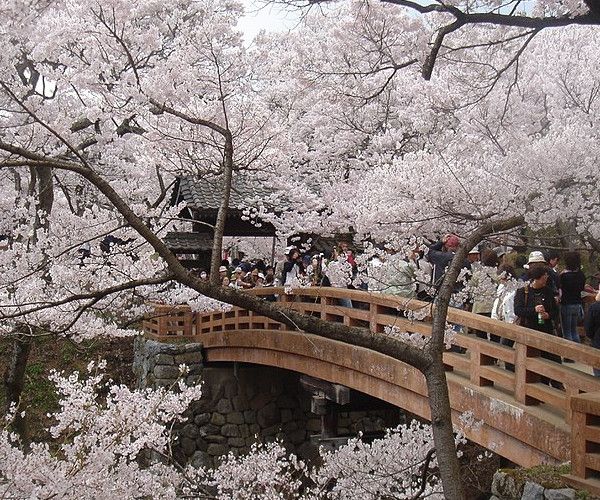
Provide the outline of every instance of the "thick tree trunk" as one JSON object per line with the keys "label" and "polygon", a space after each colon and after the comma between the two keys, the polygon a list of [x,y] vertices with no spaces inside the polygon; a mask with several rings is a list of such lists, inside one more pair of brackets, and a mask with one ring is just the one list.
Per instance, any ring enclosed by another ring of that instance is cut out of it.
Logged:
{"label": "thick tree trunk", "polygon": [[213,234],[213,244],[210,271],[210,280],[212,284],[220,284],[219,269],[222,258],[222,244],[230,198],[233,173],[233,142],[231,134],[228,130],[225,136],[225,140],[223,170],[223,182],[221,203],[218,211]]}
{"label": "thick tree trunk", "polygon": [[460,466],[456,451],[453,426],[451,418],[451,409],[448,394],[447,380],[441,358],[434,360],[430,368],[426,373],[426,377],[431,415],[431,422],[438,465],[445,498],[451,500],[461,500],[465,498],[460,470]]}
{"label": "thick tree trunk", "polygon": [[445,498],[452,500],[463,500],[464,492],[460,472],[460,466],[456,452],[451,414],[451,408],[445,371],[442,358],[445,347],[444,339],[448,309],[457,279],[465,261],[468,251],[480,243],[485,236],[495,232],[508,230],[523,224],[523,217],[515,217],[499,222],[485,224],[463,241],[446,271],[444,278],[437,295],[433,313],[432,340],[427,351],[431,359],[431,365],[423,370],[427,383],[432,427],[436,452]]}
{"label": "thick tree trunk", "polygon": [[26,418],[20,414],[24,409],[20,405],[22,395],[25,384],[25,376],[27,364],[31,348],[31,339],[26,336],[19,336],[13,342],[11,355],[3,377],[4,389],[5,393],[6,411],[14,404],[17,408],[13,424],[14,429],[20,436],[23,443],[27,445],[29,442],[29,438]]}
{"label": "thick tree trunk", "polygon": [[445,276],[437,295],[433,314],[432,335],[431,347],[429,351],[432,360],[431,364],[424,373],[427,382],[432,428],[437,459],[445,497],[449,500],[461,500],[465,497],[460,472],[460,466],[456,451],[447,381],[442,359],[444,348],[444,341],[447,313],[454,286],[467,252],[465,245],[456,254],[446,270]]}
{"label": "thick tree trunk", "polygon": [[[20,335],[14,340],[12,354],[4,374],[4,380],[5,400],[8,408],[11,404],[19,405],[25,384],[25,374],[32,343],[31,337]],[[37,239],[37,232],[42,229],[49,230],[49,216],[52,209],[54,198],[54,189],[52,173],[52,169],[32,167],[32,179],[30,185],[30,190],[37,191],[37,211],[31,240],[34,244]],[[21,408],[15,416],[13,427],[19,434],[23,443],[28,444],[29,440],[26,414],[21,417]],[[42,211],[45,215],[40,218]],[[51,279],[46,275],[47,280]]]}

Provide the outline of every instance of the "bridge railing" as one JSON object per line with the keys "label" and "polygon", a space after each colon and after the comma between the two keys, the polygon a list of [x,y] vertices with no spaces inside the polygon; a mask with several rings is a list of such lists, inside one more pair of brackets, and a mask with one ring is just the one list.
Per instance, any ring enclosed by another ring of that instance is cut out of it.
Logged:
{"label": "bridge railing", "polygon": [[[449,308],[448,321],[457,331],[451,338],[452,348],[445,352],[443,359],[447,369],[466,378],[472,385],[497,389],[524,405],[539,405],[573,429],[573,446],[580,450],[582,439],[576,426],[570,424],[576,414],[581,421],[581,407],[571,402],[584,393],[600,393],[600,379],[591,375],[591,367],[600,367],[600,350],[519,326],[509,324],[454,308]],[[260,296],[276,296],[279,303],[285,307],[329,321],[367,328],[374,332],[384,334],[389,327],[401,332],[417,333],[426,338],[431,335],[432,304],[411,299],[371,292],[326,287],[298,288],[287,294],[282,288],[251,289],[250,293]],[[156,305],[156,314],[144,322],[145,335],[160,340],[168,340],[177,337],[200,339],[203,334],[208,333],[257,329],[278,330],[290,328],[256,313],[235,307],[225,311],[194,313],[186,306]],[[596,436],[599,455],[586,465],[587,475],[591,469],[600,477],[600,429]],[[514,341],[513,348],[475,335],[477,331]],[[561,364],[541,356],[544,352],[575,361],[568,364]],[[353,306],[348,307],[348,298]],[[595,418],[600,419],[600,410]]]}
{"label": "bridge railing", "polygon": [[[513,394],[515,399],[526,406],[543,403],[556,409],[569,422],[571,411],[569,398],[580,393],[600,391],[600,380],[592,376],[590,367],[600,367],[600,350],[519,326],[509,324],[450,307],[447,320],[459,330],[451,340],[453,348],[444,354],[444,362],[448,369],[467,376],[472,384],[479,386],[494,386]],[[288,308],[329,321],[369,328],[372,332],[383,333],[387,327],[430,337],[432,305],[421,301],[371,292],[325,287],[294,289],[291,293],[284,293],[283,288],[270,288],[254,289],[248,292],[260,296],[277,296],[277,300]],[[263,328],[273,330],[284,328],[281,324],[252,312],[233,307],[228,311],[194,313],[186,306],[156,305],[155,314],[144,322],[144,329],[147,335],[157,339],[174,336],[193,337],[209,332]],[[474,336],[476,330],[513,341],[515,346],[511,347]],[[541,356],[545,352],[576,361],[571,364],[560,364]],[[343,299],[351,299],[353,307],[346,307]],[[546,383],[549,378],[553,385]]]}
{"label": "bridge railing", "polygon": [[587,490],[594,495],[600,495],[600,393],[590,393],[572,397],[571,402],[573,412],[571,428],[571,473],[565,478],[573,485]]}

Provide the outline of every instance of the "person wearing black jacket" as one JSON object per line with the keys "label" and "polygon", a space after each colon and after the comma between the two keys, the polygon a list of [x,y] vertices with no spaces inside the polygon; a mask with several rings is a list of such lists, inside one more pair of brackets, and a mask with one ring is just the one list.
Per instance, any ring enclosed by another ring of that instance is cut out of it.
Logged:
{"label": "person wearing black jacket", "polygon": [[292,282],[300,276],[305,274],[305,270],[300,252],[296,247],[291,246],[286,248],[285,255],[287,260],[283,262],[280,281],[282,286],[290,285]]}
{"label": "person wearing black jacket", "polygon": [[[591,339],[593,347],[600,348],[600,292],[599,290],[595,298],[596,302],[591,305],[588,309],[584,324],[586,336]],[[593,369],[595,377],[600,377],[600,367],[594,367]]]}
{"label": "person wearing black jacket", "polygon": [[560,304],[560,308],[563,338],[569,339],[578,343],[580,340],[577,330],[577,324],[583,317],[583,304],[581,294],[585,288],[586,282],[585,274],[581,270],[581,260],[579,252],[567,252],[564,256],[566,268],[559,276]]}
{"label": "person wearing black jacket", "polygon": [[[549,276],[548,268],[544,266],[530,268],[529,273],[530,281],[526,286],[517,290],[514,299],[514,314],[520,318],[520,325],[535,330],[552,335],[554,334],[554,327],[553,322],[558,314],[558,307],[554,298],[554,293],[548,282]],[[541,357],[561,364],[561,357],[556,354],[542,351]],[[562,385],[552,380],[552,385],[557,388]],[[548,379],[542,378],[543,383]]]}

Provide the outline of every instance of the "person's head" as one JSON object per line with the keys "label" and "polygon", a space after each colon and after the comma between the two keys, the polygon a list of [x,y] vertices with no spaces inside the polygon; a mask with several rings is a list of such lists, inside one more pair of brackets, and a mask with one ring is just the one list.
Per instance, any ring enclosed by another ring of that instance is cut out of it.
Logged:
{"label": "person's head", "polygon": [[228,270],[227,266],[221,265],[219,269],[219,273],[221,277],[223,277],[227,276]]}
{"label": "person's head", "polygon": [[493,250],[485,248],[481,254],[481,262],[484,266],[493,267],[497,267],[499,262],[497,254]]}
{"label": "person's head", "polygon": [[547,270],[547,263],[546,259],[544,255],[541,251],[532,251],[529,255],[527,263],[523,267],[529,270],[528,275],[531,278],[531,271],[535,268],[543,268]]}
{"label": "person's head", "polygon": [[447,251],[451,251],[452,252],[456,251],[460,243],[459,237],[453,234],[449,234],[446,238],[444,242],[444,247],[445,247]]}
{"label": "person's head", "polygon": [[544,287],[547,281],[549,271],[547,266],[536,266],[530,268],[528,274],[529,279],[536,284]]}
{"label": "person's head", "polygon": [[559,261],[560,257],[560,255],[558,251],[554,250],[549,250],[546,254],[546,258],[548,265],[552,268],[556,267]]}
{"label": "person's head", "polygon": [[340,248],[341,253],[343,253],[349,250],[349,242],[347,241],[339,241],[338,244],[339,250]]}
{"label": "person's head", "polygon": [[200,271],[199,275],[200,279],[205,280],[209,279],[208,278],[208,274],[207,271],[203,269],[203,270]]}
{"label": "person's head", "polygon": [[564,254],[564,258],[565,268],[570,271],[576,271],[580,269],[581,265],[581,257],[579,253],[575,251],[571,251]]}
{"label": "person's head", "polygon": [[479,261],[481,257],[481,254],[478,247],[474,247],[471,251],[470,250],[467,256],[468,261],[472,263]]}
{"label": "person's head", "polygon": [[500,262],[502,262],[503,261],[505,256],[509,253],[511,249],[509,247],[500,245],[494,248],[493,249],[493,250],[496,254],[497,255]]}
{"label": "person's head", "polygon": [[270,265],[266,267],[265,271],[265,275],[272,275],[274,274],[274,270],[273,266],[270,266]]}
{"label": "person's head", "polygon": [[296,247],[292,246],[287,246],[284,252],[285,257],[290,260],[293,260],[297,257],[293,254],[297,252],[297,251]]}
{"label": "person's head", "polygon": [[229,277],[226,276],[222,278],[222,286],[229,286],[230,282],[230,281]]}
{"label": "person's head", "polygon": [[257,279],[259,274],[259,270],[256,268],[254,268],[251,272],[251,277],[254,281],[255,280]]}

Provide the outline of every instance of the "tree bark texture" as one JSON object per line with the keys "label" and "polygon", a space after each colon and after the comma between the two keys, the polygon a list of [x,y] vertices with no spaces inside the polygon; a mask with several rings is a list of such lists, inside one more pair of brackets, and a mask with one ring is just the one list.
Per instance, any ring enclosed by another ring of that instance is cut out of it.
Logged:
{"label": "tree bark texture", "polygon": [[222,245],[231,192],[233,172],[233,141],[231,133],[228,129],[225,136],[223,171],[223,179],[221,203],[217,214],[213,236],[213,242],[210,273],[210,282],[216,285],[220,285],[219,269],[222,257]]}
{"label": "tree bark texture", "polygon": [[12,343],[12,350],[8,365],[6,367],[3,379],[5,396],[5,413],[13,403],[18,408],[13,421],[13,428],[21,436],[21,441],[25,444],[29,444],[29,438],[26,418],[20,415],[23,409],[20,405],[25,382],[25,376],[27,364],[31,348],[31,339],[26,336],[18,336]]}
{"label": "tree bark texture", "polygon": [[[19,405],[25,384],[25,374],[31,348],[31,338],[26,335],[20,335],[13,342],[11,357],[4,374],[5,400],[8,408],[12,403]],[[51,168],[44,168],[32,167],[32,181],[29,189],[37,189],[37,212],[35,217],[32,237],[35,242],[38,230],[49,230],[49,216],[52,210],[54,195],[53,174]],[[15,416],[13,427],[20,436],[23,443],[28,444],[29,440],[26,415],[21,416],[21,409]],[[42,211],[45,215],[40,218]]]}

